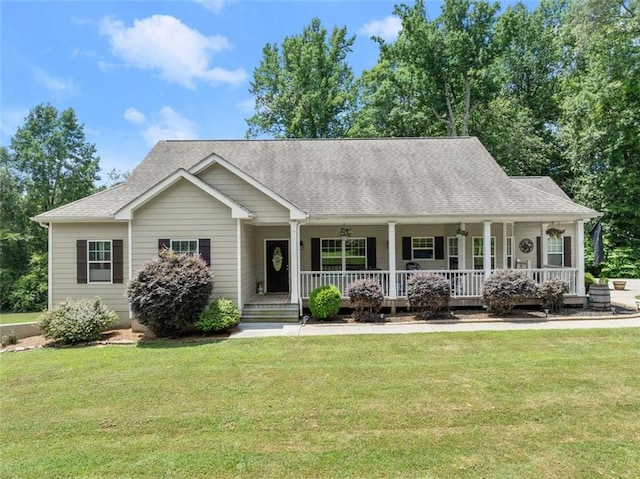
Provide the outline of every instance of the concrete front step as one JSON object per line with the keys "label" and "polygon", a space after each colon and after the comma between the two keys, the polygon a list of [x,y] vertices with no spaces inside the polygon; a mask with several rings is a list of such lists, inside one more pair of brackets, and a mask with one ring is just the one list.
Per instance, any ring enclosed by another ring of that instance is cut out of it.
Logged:
{"label": "concrete front step", "polygon": [[241,320],[243,322],[290,322],[294,323],[298,322],[298,306],[294,304],[253,304],[249,305],[245,305],[242,311]]}

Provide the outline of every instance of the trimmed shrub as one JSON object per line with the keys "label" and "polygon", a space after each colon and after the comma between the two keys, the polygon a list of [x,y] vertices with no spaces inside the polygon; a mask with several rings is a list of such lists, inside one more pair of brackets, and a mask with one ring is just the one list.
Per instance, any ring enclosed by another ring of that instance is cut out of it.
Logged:
{"label": "trimmed shrub", "polygon": [[407,299],[410,308],[417,311],[426,317],[433,317],[440,311],[444,310],[448,307],[451,294],[451,290],[449,281],[441,275],[433,273],[414,273],[407,280]]}
{"label": "trimmed shrub", "polygon": [[240,320],[240,311],[234,302],[225,298],[218,298],[211,303],[199,316],[198,320],[195,325],[201,331],[206,333],[213,332],[219,332],[228,330],[238,325]]}
{"label": "trimmed shrub", "polygon": [[11,331],[7,334],[3,335],[0,339],[0,347],[6,347],[10,345],[14,345],[18,343],[18,339],[16,333],[13,331]]}
{"label": "trimmed shrub", "polygon": [[559,278],[551,278],[542,284],[539,288],[539,296],[542,301],[542,307],[554,312],[558,312],[564,303],[564,294],[569,292],[569,287],[567,282]]}
{"label": "trimmed shrub", "polygon": [[100,298],[88,298],[74,299],[68,298],[42,314],[39,321],[39,326],[45,338],[60,341],[65,344],[72,344],[93,341],[99,339],[101,332],[118,321],[118,315],[106,307]]}
{"label": "trimmed shrub", "polygon": [[354,309],[353,316],[357,321],[369,321],[373,320],[373,314],[379,311],[384,300],[384,296],[380,285],[376,280],[368,278],[355,281],[347,286],[347,295],[349,296],[351,305]]}
{"label": "trimmed shrub", "polygon": [[326,319],[330,319],[336,316],[340,308],[341,298],[341,293],[337,287],[333,285],[327,285],[316,288],[309,294],[309,307],[314,318],[322,320]]}
{"label": "trimmed shrub", "polygon": [[538,288],[535,282],[524,273],[516,270],[505,269],[496,271],[488,278],[483,282],[483,288],[482,299],[489,309],[499,314],[507,312],[527,298],[533,298],[537,296]]}
{"label": "trimmed shrub", "polygon": [[177,254],[165,248],[157,257],[143,265],[134,275],[128,285],[126,294],[133,312],[141,323],[159,337],[175,336],[183,332],[187,327],[195,324],[199,315],[206,307],[213,289],[213,275],[205,261],[199,255]]}

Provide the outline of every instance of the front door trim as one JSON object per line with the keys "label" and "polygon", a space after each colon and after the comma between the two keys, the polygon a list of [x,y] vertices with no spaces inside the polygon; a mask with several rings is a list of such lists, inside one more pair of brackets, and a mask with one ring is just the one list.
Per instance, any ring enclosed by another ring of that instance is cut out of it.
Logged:
{"label": "front door trim", "polygon": [[287,267],[287,276],[288,280],[287,285],[287,293],[289,293],[291,288],[290,286],[291,282],[289,265],[291,256],[290,239],[288,238],[265,238],[263,246],[263,254],[264,258],[263,265],[263,275],[265,282],[265,292],[270,292],[269,279],[269,264],[272,258],[268,257],[268,253],[267,242],[287,242],[287,259],[286,263]]}

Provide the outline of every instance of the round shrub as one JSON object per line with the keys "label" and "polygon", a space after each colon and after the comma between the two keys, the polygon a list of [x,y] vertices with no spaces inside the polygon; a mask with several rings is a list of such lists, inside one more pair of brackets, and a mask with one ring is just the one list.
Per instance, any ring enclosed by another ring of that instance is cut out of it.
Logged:
{"label": "round shrub", "polygon": [[238,325],[240,320],[240,311],[234,302],[228,299],[222,298],[217,298],[200,314],[195,326],[201,331],[208,333],[225,331]]}
{"label": "round shrub", "polygon": [[538,290],[536,283],[523,272],[515,270],[504,269],[496,271],[488,278],[484,281],[483,286],[482,298],[484,303],[493,311],[499,314],[507,312],[527,298],[533,298],[537,296]]}
{"label": "round shrub", "polygon": [[118,321],[118,317],[116,313],[108,309],[102,302],[100,298],[67,299],[57,304],[50,310],[44,312],[40,317],[39,326],[45,338],[55,340],[67,344],[72,344],[93,341],[99,339],[100,333]]}
{"label": "round shrub", "polygon": [[341,298],[341,294],[338,288],[333,285],[327,285],[316,288],[309,294],[309,307],[314,318],[323,320],[335,317],[340,308]]}
{"label": "round shrub", "polygon": [[564,303],[564,294],[569,292],[569,287],[567,282],[559,278],[551,278],[542,284],[539,288],[539,295],[542,301],[542,307],[554,312],[558,312]]}
{"label": "round shrub", "polygon": [[379,283],[373,279],[369,278],[355,281],[347,286],[347,295],[349,296],[351,305],[354,309],[353,316],[357,321],[368,321],[373,319],[372,315],[380,310],[384,300],[383,292]]}
{"label": "round shrub", "polygon": [[441,275],[433,273],[415,273],[410,276],[407,281],[407,299],[410,308],[419,312],[426,316],[434,316],[440,311],[444,310],[448,307],[451,293],[450,283],[446,278]]}
{"label": "round shrub", "polygon": [[133,312],[141,323],[158,336],[162,337],[178,335],[188,327],[194,325],[199,315],[206,307],[213,289],[213,275],[205,261],[199,255],[177,254],[165,248],[157,257],[143,265],[134,275],[128,285],[126,294]]}

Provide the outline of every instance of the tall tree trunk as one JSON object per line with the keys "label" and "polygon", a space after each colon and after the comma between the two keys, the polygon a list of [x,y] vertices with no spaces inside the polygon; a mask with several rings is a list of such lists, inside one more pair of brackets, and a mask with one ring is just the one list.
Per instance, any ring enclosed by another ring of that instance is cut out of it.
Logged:
{"label": "tall tree trunk", "polygon": [[458,136],[457,131],[455,118],[455,114],[452,107],[451,96],[451,92],[448,84],[445,82],[445,99],[447,110],[447,115],[448,119],[447,124],[447,132],[448,136],[452,136],[454,137]]}
{"label": "tall tree trunk", "polygon": [[462,127],[462,133],[461,131],[462,136],[468,136],[468,122],[470,114],[470,82],[469,78],[465,76],[464,80],[465,90],[465,103],[463,120]]}

